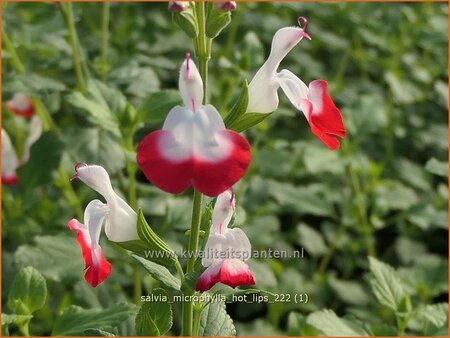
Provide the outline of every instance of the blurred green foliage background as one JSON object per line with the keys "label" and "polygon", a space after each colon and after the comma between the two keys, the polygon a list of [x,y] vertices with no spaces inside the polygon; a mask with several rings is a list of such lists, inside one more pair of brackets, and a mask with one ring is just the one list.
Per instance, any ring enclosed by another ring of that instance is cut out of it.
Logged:
{"label": "blurred green foliage background", "polygon": [[[327,79],[330,92],[341,112],[349,134],[338,152],[331,152],[312,135],[302,114],[294,110],[280,92],[281,107],[268,119],[245,133],[252,145],[253,159],[248,173],[237,186],[237,223],[248,235],[254,249],[306,250],[303,259],[253,259],[249,261],[259,288],[275,293],[307,293],[308,304],[282,303],[226,304],[239,335],[325,335],[357,333],[376,335],[398,335],[397,313],[383,303],[374,291],[369,270],[369,255],[394,267],[392,283],[400,285],[415,312],[405,330],[412,334],[447,335],[448,267],[448,4],[440,3],[239,3],[230,25],[214,42],[210,67],[209,100],[225,115],[236,99],[244,78],[249,80],[268,55],[273,34],[279,28],[296,24],[299,14],[308,17],[311,41],[302,41],[286,58],[281,67],[291,70],[307,83],[315,79]],[[75,214],[77,203],[84,207],[96,194],[78,182],[71,183],[77,197],[71,196],[67,184],[74,160],[99,164],[108,169],[117,190],[127,195],[127,165],[135,154],[121,139],[127,123],[119,124],[119,134],[107,126],[101,115],[93,115],[74,92],[76,81],[68,32],[58,3],[3,3],[3,27],[27,72],[19,75],[11,62],[11,51],[2,46],[3,71],[2,94],[3,103],[19,90],[43,101],[61,135],[46,133],[32,149],[31,160],[19,170],[20,185],[2,188],[2,291],[3,313],[12,280],[22,266],[33,266],[46,278],[49,294],[45,307],[37,312],[30,325],[32,335],[50,335],[58,313],[73,304],[88,309],[107,309],[119,302],[132,303],[138,292],[136,278],[143,283],[143,294],[148,294],[159,283],[142,273],[133,260],[108,241],[102,243],[107,258],[113,262],[113,276],[94,290],[82,278],[82,260],[73,234],[65,226]],[[173,23],[166,3],[111,3],[108,57],[101,58],[101,27],[102,3],[74,3],[75,18],[85,70],[107,86],[103,94],[129,101],[137,110],[141,122],[133,140],[134,147],[148,131],[159,129],[169,109],[179,100],[177,92],[178,69],[187,50],[193,52],[191,40]],[[153,228],[177,250],[186,244],[191,212],[191,195],[172,196],[157,190],[138,172],[137,199]],[[2,124],[20,153],[27,127],[25,121],[2,108]],[[131,319],[112,325],[122,336],[135,334]],[[180,309],[174,305],[174,324],[171,334],[178,334]],[[332,309],[337,318],[322,310]],[[117,117],[126,121],[126,113]]]}

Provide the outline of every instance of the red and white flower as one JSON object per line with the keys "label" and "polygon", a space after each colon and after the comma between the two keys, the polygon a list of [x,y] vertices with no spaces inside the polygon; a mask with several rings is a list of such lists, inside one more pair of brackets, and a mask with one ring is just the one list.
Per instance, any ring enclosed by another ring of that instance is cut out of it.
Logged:
{"label": "red and white flower", "polygon": [[14,94],[11,100],[7,101],[6,105],[12,113],[28,118],[30,118],[34,115],[35,111],[33,103],[29,97],[22,93],[19,92]]}
{"label": "red and white flower", "polygon": [[234,288],[240,285],[255,285],[255,280],[248,266],[245,261],[249,259],[251,254],[251,245],[245,233],[239,228],[228,229],[228,225],[233,215],[235,206],[234,194],[229,189],[218,196],[214,208],[212,216],[212,224],[209,237],[204,249],[204,254],[202,258],[202,264],[206,269],[199,278],[196,284],[196,290],[203,292],[208,290],[218,282],[228,285]]}
{"label": "red and white flower", "polygon": [[279,102],[277,91],[280,86],[294,107],[303,112],[312,131],[326,146],[332,150],[339,148],[340,143],[337,137],[345,138],[346,134],[340,111],[335,105],[327,91],[327,82],[323,80],[314,80],[308,86],[290,71],[285,69],[277,72],[278,67],[286,55],[304,38],[311,39],[306,31],[307,21],[305,17],[300,17],[299,22],[303,23],[303,27],[287,27],[278,30],[273,37],[270,55],[249,84],[249,100],[247,109],[248,113],[270,113],[277,109]]}
{"label": "red and white flower", "polygon": [[192,186],[197,190],[209,196],[216,196],[233,186],[246,172],[251,158],[250,146],[244,137],[233,131],[227,130],[217,109],[211,105],[203,105],[203,87],[202,80],[196,66],[190,58],[188,53],[181,67],[179,79],[179,87],[183,100],[184,106],[175,106],[169,113],[161,130],[155,131],[146,136],[139,144],[137,150],[137,162],[147,178],[161,190],[171,193],[180,193]]}
{"label": "red and white flower", "polygon": [[16,170],[18,166],[18,161],[17,156],[9,136],[6,131],[2,127],[2,183],[11,186],[17,184],[18,180],[18,176],[17,175]]}
{"label": "red and white flower", "polygon": [[105,198],[106,204],[97,199],[90,202],[85,209],[84,218],[84,224],[75,219],[69,220],[68,225],[69,229],[77,231],[77,240],[80,246],[85,263],[85,279],[90,285],[94,287],[103,282],[111,273],[111,264],[103,257],[102,250],[99,244],[100,233],[104,222],[105,224],[105,232],[108,239],[115,242],[123,242],[138,239],[136,224],[137,220],[137,213],[114,191],[108,174],[103,167],[96,165],[89,165],[80,163],[75,166],[76,174],[71,178],[78,178]]}
{"label": "red and white flower", "polygon": [[29,125],[28,135],[24,146],[22,159],[19,160],[16,153],[9,136],[6,131],[2,128],[2,182],[3,184],[12,186],[18,183],[19,179],[16,173],[16,169],[27,162],[29,159],[31,146],[38,140],[42,133],[42,124],[40,120],[37,116],[34,115]]}

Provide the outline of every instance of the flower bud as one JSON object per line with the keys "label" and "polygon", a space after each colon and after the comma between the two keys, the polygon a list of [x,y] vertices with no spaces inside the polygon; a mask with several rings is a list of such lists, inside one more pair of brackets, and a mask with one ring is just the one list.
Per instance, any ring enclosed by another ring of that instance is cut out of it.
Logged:
{"label": "flower bud", "polygon": [[226,12],[231,11],[232,11],[236,10],[237,6],[237,5],[236,1],[226,1],[224,2],[215,2],[215,5],[221,10]]}
{"label": "flower bud", "polygon": [[169,2],[168,6],[168,10],[172,12],[182,12],[187,10],[189,3],[188,1],[172,1],[174,2]]}

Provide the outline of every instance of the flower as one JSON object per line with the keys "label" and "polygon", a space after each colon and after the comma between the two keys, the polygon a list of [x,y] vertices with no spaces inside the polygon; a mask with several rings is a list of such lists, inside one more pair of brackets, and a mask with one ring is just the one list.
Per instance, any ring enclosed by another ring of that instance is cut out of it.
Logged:
{"label": "flower", "polygon": [[215,5],[221,10],[226,12],[228,11],[232,11],[236,10],[237,6],[237,5],[236,1],[226,1],[224,2],[214,2]]}
{"label": "flower", "polygon": [[323,80],[314,80],[308,86],[289,70],[282,70],[277,73],[277,69],[285,56],[304,38],[311,39],[306,31],[307,19],[301,16],[298,21],[303,23],[304,27],[287,27],[279,29],[273,37],[270,55],[249,84],[249,99],[247,112],[256,113],[270,113],[277,109],[279,101],[277,91],[280,86],[294,107],[303,112],[312,131],[326,146],[332,150],[339,148],[340,144],[337,137],[345,138],[346,132],[339,109],[335,105],[327,91],[327,82]]}
{"label": "flower", "polygon": [[18,177],[16,173],[16,170],[18,166],[18,161],[16,153],[13,147],[9,136],[6,131],[2,127],[2,183],[6,185],[10,185],[11,186],[17,184],[18,180]]}
{"label": "flower", "polygon": [[18,183],[19,179],[16,173],[16,169],[29,161],[31,146],[38,140],[42,133],[42,125],[40,119],[34,115],[29,125],[29,130],[27,139],[26,139],[22,158],[19,160],[16,153],[9,136],[6,131],[2,128],[2,182],[3,184],[12,186]]}
{"label": "flower", "polygon": [[233,185],[245,174],[251,159],[250,146],[244,137],[233,131],[227,130],[219,113],[212,105],[203,105],[203,83],[196,66],[187,53],[186,58],[181,67],[179,79],[179,87],[184,105],[172,108],[165,120],[162,130],[155,131],[146,136],[139,144],[137,150],[137,162],[147,178],[161,190],[171,193],[181,193],[191,185],[200,192],[212,197],[217,195],[228,189]]}
{"label": "flower", "polygon": [[196,290],[203,292],[209,289],[218,282],[228,285],[234,288],[240,285],[255,285],[255,280],[248,266],[245,262],[250,257],[251,251],[251,245],[245,233],[239,228],[228,229],[228,225],[233,215],[235,206],[234,194],[229,189],[218,196],[213,210],[211,231],[204,250],[204,254],[202,260],[202,264],[206,269],[199,278],[196,284]]}
{"label": "flower", "polygon": [[30,155],[31,146],[38,140],[42,133],[42,124],[40,118],[37,116],[33,116],[29,125],[29,131],[28,136],[25,142],[25,145],[23,154],[22,158],[18,164],[22,165],[29,161]]}
{"label": "flower", "polygon": [[14,94],[12,99],[8,101],[7,101],[6,105],[12,113],[28,118],[30,118],[34,115],[35,111],[33,103],[25,94],[19,92]]}
{"label": "flower", "polygon": [[181,12],[186,11],[189,5],[189,1],[169,1],[168,7],[169,11],[174,12]]}
{"label": "flower", "polygon": [[78,163],[75,167],[76,172],[71,179],[78,178],[90,187],[102,195],[106,200],[106,204],[97,199],[90,202],[85,209],[84,218],[84,225],[75,219],[71,219],[67,224],[69,229],[77,231],[77,240],[80,246],[85,263],[85,279],[91,286],[95,287],[106,279],[111,274],[111,264],[103,257],[102,250],[99,244],[100,235],[103,223],[105,223],[105,232],[108,239],[115,242],[123,242],[138,239],[136,224],[137,222],[137,215],[133,209],[114,191],[108,174],[103,167],[96,165],[88,165],[84,163]]}

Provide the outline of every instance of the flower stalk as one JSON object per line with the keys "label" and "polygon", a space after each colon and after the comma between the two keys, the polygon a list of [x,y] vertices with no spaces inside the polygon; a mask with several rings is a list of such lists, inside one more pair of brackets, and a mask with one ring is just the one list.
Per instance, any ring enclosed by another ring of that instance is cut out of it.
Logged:
{"label": "flower stalk", "polygon": [[[196,55],[198,59],[199,68],[199,72],[203,82],[203,104],[205,105],[207,101],[208,66],[208,64],[210,58],[211,42],[209,42],[205,32],[205,18],[206,20],[205,6],[205,2],[199,2],[195,4],[195,11],[199,29],[199,33],[197,39],[194,40],[194,45],[196,48]],[[194,189],[191,227],[188,250],[191,254],[187,266],[186,273],[194,271],[195,257],[192,253],[195,253],[198,249],[199,236],[201,220],[201,216],[202,194]],[[182,315],[182,335],[185,336],[198,335],[200,315],[199,311],[194,311],[194,305],[193,301],[183,302]],[[193,320],[193,311],[194,313],[194,332],[192,326]]]}

